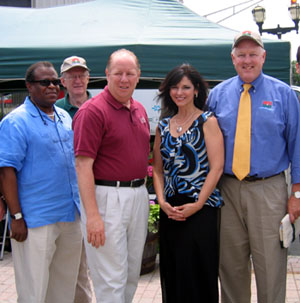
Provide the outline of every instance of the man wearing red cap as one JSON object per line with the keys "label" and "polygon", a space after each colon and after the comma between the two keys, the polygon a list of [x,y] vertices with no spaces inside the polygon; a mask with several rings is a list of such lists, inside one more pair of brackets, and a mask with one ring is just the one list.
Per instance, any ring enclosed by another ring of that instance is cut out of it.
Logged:
{"label": "man wearing red cap", "polygon": [[[89,69],[84,58],[76,56],[72,56],[67,58],[66,58],[61,66],[61,82],[67,91],[65,97],[56,101],[56,106],[64,108],[70,115],[72,119],[81,105],[86,101],[92,97],[92,96],[87,90],[89,79]],[[74,303],[92,303],[92,290],[89,276],[89,272],[86,257],[85,247],[83,242],[82,252],[75,295]]]}
{"label": "man wearing red cap", "polygon": [[61,82],[67,91],[65,97],[56,101],[56,106],[60,107],[66,110],[70,114],[71,118],[73,118],[79,107],[86,101],[92,97],[92,96],[87,90],[89,79],[89,72],[90,70],[87,66],[85,59],[77,56],[73,56],[66,58],[61,66]]}

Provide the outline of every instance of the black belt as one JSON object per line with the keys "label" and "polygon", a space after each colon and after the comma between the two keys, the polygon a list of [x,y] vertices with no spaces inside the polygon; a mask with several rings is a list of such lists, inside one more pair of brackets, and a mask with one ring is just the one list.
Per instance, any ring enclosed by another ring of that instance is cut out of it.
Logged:
{"label": "black belt", "polygon": [[[261,177],[251,176],[247,176],[242,180],[241,181],[253,182],[258,181],[269,179],[269,178],[274,177],[283,173],[284,172],[280,172],[280,173],[270,176],[266,177]],[[226,173],[223,175],[239,180],[235,175],[227,174]]]}
{"label": "black belt", "polygon": [[145,183],[145,179],[137,179],[129,181],[115,181],[103,180],[99,180],[95,179],[95,184],[98,185],[108,186],[117,187],[131,187],[136,188],[134,187],[139,187]]}

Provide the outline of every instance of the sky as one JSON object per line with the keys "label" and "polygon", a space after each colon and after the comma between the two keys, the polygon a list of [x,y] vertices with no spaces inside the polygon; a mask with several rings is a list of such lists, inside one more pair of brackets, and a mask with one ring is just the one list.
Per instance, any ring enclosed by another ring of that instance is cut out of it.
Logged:
{"label": "sky", "polygon": [[[276,28],[278,24],[282,27],[293,27],[294,23],[290,17],[288,9],[290,5],[290,0],[254,0],[252,1],[246,0],[183,0],[183,4],[193,11],[202,16],[209,14],[234,5],[241,4],[235,7],[235,9],[231,8],[224,11],[206,17],[206,18],[223,26],[229,28],[239,31],[250,30],[258,32],[258,27],[253,19],[252,10],[257,5],[263,6],[266,10],[266,19],[263,25],[263,28]],[[289,41],[291,42],[291,59],[296,61],[296,55],[297,49],[300,44],[300,33],[297,35],[295,30],[282,36],[282,40]],[[278,39],[277,35],[263,33],[261,37],[269,39]],[[220,22],[217,22],[233,14],[234,10],[237,14]],[[244,11],[237,13],[240,10]],[[297,0],[299,4],[300,0]]]}

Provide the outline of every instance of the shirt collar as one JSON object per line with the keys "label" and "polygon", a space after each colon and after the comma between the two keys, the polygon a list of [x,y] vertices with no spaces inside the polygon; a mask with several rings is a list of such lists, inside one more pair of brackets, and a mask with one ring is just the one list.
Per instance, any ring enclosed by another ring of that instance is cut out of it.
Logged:
{"label": "shirt collar", "polygon": [[[105,86],[104,91],[106,98],[107,102],[115,108],[115,109],[119,110],[125,108],[123,107],[128,108],[121,103],[116,100],[109,91],[107,86]],[[130,101],[130,109],[128,110],[131,110],[135,109],[135,103],[133,98],[131,96]]]}
{"label": "shirt collar", "polygon": [[[31,100],[30,96],[27,96],[24,102],[25,106],[26,106],[27,110],[30,114],[31,116],[35,117],[39,117],[40,115],[37,108],[36,107]],[[40,111],[41,113],[42,114],[47,115],[44,112]]]}
{"label": "shirt collar", "polygon": [[69,102],[69,94],[67,91],[64,99],[64,106],[67,111],[68,111],[73,108],[77,108],[76,109],[78,108],[74,106]]}
{"label": "shirt collar", "polygon": [[[263,80],[263,73],[261,72],[259,76],[253,81],[250,84],[252,85],[251,89],[254,91],[257,90],[257,89],[261,84]],[[245,83],[238,75],[238,79],[240,91],[243,91],[243,84],[245,84]]]}
{"label": "shirt collar", "polygon": [[[34,117],[40,117],[40,114],[48,118],[47,114],[45,113],[34,105],[30,98],[30,96],[27,96],[25,99],[24,104],[26,107],[26,109],[29,114]],[[54,105],[53,108],[55,107],[57,115],[61,118],[65,118],[65,116],[63,112],[62,113],[61,108],[57,107]]]}
{"label": "shirt collar", "polygon": [[[74,109],[78,109],[79,108],[75,106],[70,103],[69,98],[69,94],[70,93],[66,92],[64,100],[64,106],[67,111],[69,111],[74,108]],[[88,96],[88,99],[91,99],[92,97],[91,93],[88,91],[86,91]]]}

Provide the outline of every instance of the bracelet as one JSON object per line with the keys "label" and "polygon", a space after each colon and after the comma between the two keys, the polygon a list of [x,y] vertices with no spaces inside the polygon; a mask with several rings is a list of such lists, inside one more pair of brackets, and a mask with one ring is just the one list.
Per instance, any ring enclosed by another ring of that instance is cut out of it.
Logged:
{"label": "bracelet", "polygon": [[1,195],[0,198],[2,200],[5,202],[6,201],[4,195]]}

